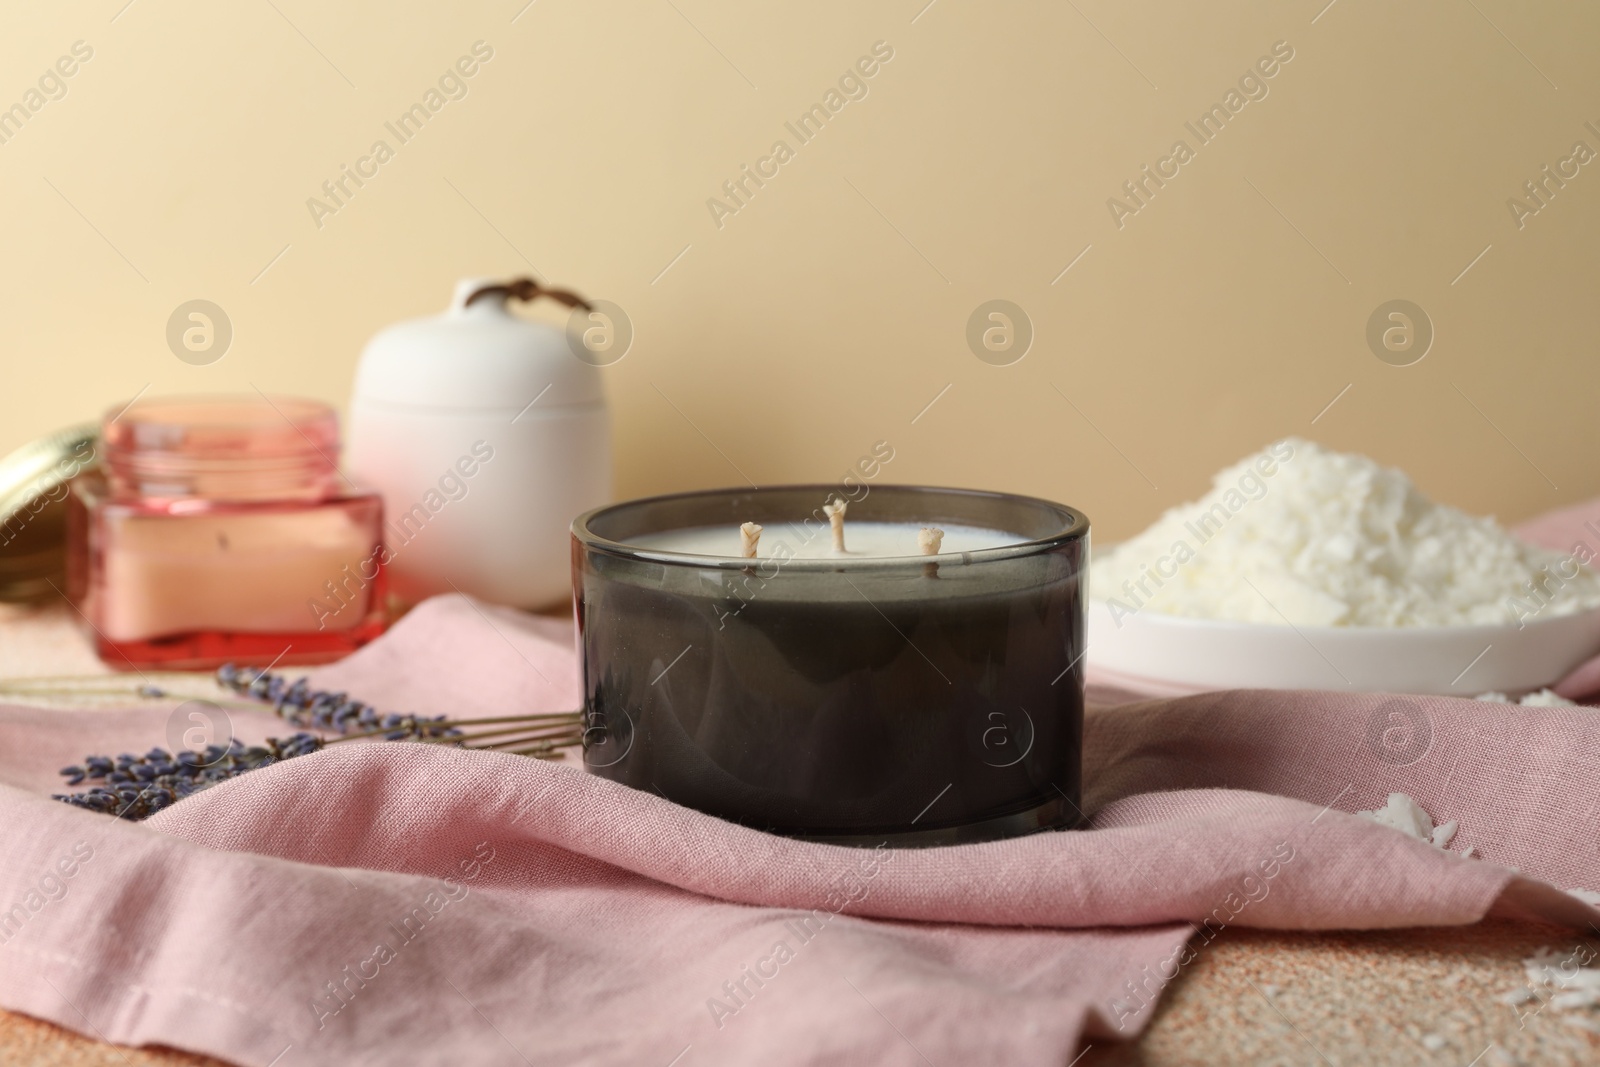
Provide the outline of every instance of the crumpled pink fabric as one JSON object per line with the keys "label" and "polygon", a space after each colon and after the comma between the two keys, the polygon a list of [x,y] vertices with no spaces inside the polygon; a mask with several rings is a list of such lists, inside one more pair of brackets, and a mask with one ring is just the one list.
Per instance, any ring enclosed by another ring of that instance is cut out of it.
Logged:
{"label": "crumpled pink fabric", "polygon": [[[1513,532],[1525,541],[1571,555],[1581,549],[1580,560],[1585,555],[1592,559],[1600,559],[1600,498],[1545,514],[1514,528]],[[1581,700],[1600,695],[1600,654],[1571,672],[1552,687],[1557,694],[1573,700]]]}
{"label": "crumpled pink fabric", "polygon": [[[1600,888],[1600,862],[1589,831],[1600,712],[1483,704],[1458,699],[1247,690],[1143,702],[1091,688],[1085,760],[1090,829],[945,849],[876,851],[794,842],[722,822],[560,764],[407,743],[357,741],[241,776],[137,825],[69,808],[41,795],[61,788],[53,770],[92,752],[140,751],[162,741],[172,706],[73,712],[0,706],[0,1004],[112,1042],[169,1044],[244,1064],[787,1064],[1068,1063],[1086,1039],[1137,1035],[1165,983],[1232,926],[1311,929],[1470,924],[1492,913],[1592,928],[1600,914],[1561,890]],[[574,707],[577,669],[568,628],[450,595],[423,604],[384,638],[314,678],[389,709],[461,715]],[[1454,854],[1347,813],[1381,806],[1390,791],[1410,793],[1439,821],[1460,821]],[[233,711],[234,732],[248,741],[289,729],[266,710]]]}

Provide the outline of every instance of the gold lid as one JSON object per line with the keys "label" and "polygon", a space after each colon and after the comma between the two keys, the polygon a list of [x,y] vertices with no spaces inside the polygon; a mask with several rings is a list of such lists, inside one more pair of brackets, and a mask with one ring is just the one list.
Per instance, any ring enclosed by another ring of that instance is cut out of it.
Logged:
{"label": "gold lid", "polygon": [[67,486],[73,477],[99,464],[98,424],[86,424],[61,430],[32,442],[0,459],[0,601],[22,602],[52,598],[65,584]]}

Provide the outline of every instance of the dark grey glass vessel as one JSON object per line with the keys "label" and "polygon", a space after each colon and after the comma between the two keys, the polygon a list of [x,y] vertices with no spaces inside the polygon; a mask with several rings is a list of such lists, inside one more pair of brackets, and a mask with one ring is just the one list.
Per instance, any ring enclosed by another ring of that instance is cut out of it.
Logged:
{"label": "dark grey glass vessel", "polygon": [[[583,673],[586,765],[592,772],[719,817],[776,833],[847,843],[936,844],[990,839],[1073,825],[1079,820],[1088,519],[1072,508],[1037,499],[975,491],[898,486],[857,486],[847,521],[983,526],[1017,533],[1023,543],[973,552],[883,559],[784,559],[804,542],[830,534],[819,506],[837,487],[820,485],[686,493],[609,506],[582,515],[573,524],[574,591]],[[746,523],[764,525],[759,560],[704,556],[636,547],[629,539],[683,528]]]}

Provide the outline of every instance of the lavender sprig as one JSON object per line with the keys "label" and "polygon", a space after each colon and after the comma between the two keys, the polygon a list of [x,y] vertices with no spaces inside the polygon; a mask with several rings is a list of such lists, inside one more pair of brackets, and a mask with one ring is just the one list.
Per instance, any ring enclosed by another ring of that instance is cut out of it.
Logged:
{"label": "lavender sprig", "polygon": [[[227,746],[211,745],[201,752],[183,751],[173,754],[156,747],[141,757],[125,753],[115,758],[91,755],[82,764],[61,770],[69,785],[104,782],[78,794],[54,794],[54,798],[78,807],[139,821],[187,796],[238,775],[292,757],[318,751],[328,745],[358,739],[408,740],[498,749],[543,758],[581,742],[579,713],[549,713],[453,721],[446,716],[380,715],[375,708],[340,693],[312,689],[306,677],[290,683],[279,674],[227,665],[216,671],[218,684],[252,700],[271,704],[276,713],[294,725],[343,735],[328,739],[302,730],[283,739],[269,738],[261,746],[245,746],[235,738]],[[157,686],[140,686],[137,695],[154,699],[169,695]],[[498,727],[468,735],[458,727],[479,724]]]}
{"label": "lavender sprig", "polygon": [[212,745],[200,752],[184,751],[173,754],[156,747],[141,757],[125,753],[114,758],[90,755],[82,765],[62,769],[68,785],[77,785],[87,780],[107,783],[77,794],[57,794],[53,798],[78,807],[135,820],[143,819],[189,795],[247,771],[266,766],[278,761],[321,749],[327,742],[311,734],[300,732],[283,739],[269,739],[261,746],[245,746],[235,738],[228,746]]}
{"label": "lavender sprig", "polygon": [[366,733],[387,729],[386,739],[394,740],[452,736],[460,731],[434,729],[429,724],[447,722],[447,716],[427,717],[391,713],[382,717],[371,705],[349,699],[346,693],[311,689],[308,677],[302,677],[290,684],[283,676],[267,671],[256,671],[227,664],[217,670],[216,678],[219,684],[242,695],[271,705],[276,713],[292,724],[317,730],[347,734],[357,728]]}

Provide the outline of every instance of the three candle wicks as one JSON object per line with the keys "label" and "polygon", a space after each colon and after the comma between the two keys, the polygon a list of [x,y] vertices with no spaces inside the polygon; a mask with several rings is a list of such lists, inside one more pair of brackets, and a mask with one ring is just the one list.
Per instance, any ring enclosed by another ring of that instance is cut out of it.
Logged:
{"label": "three candle wicks", "polygon": [[[833,552],[846,555],[844,522],[849,502],[835,496],[825,503],[821,509],[830,521]],[[745,522],[739,527],[741,558],[757,558],[759,541],[765,527],[753,522]],[[922,527],[917,534],[917,544],[921,555],[936,555],[940,553],[944,531],[936,527]]]}

